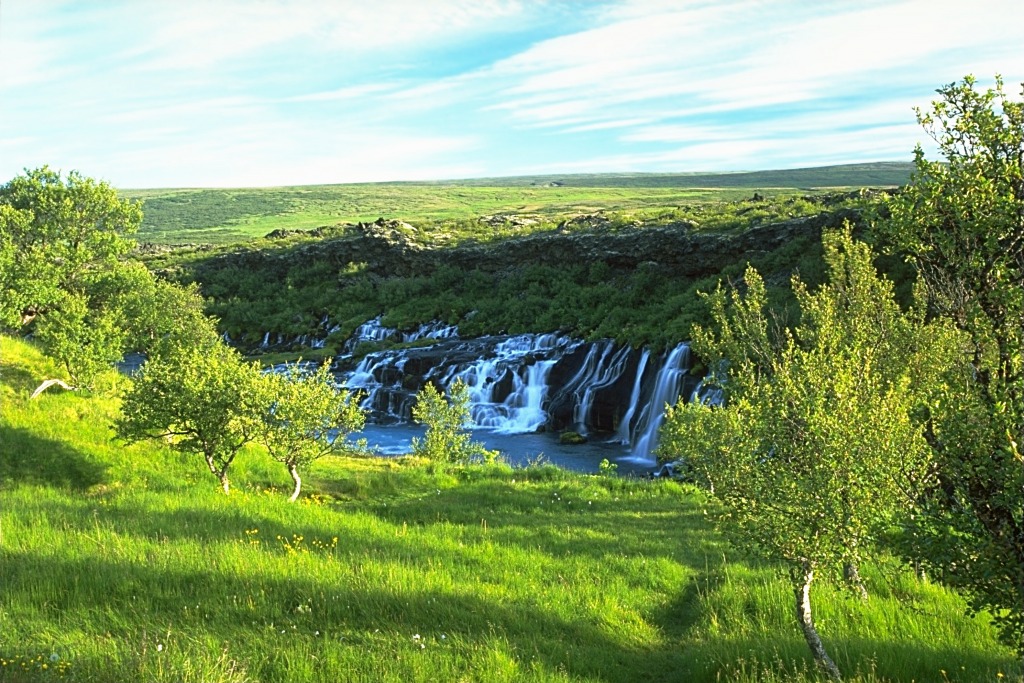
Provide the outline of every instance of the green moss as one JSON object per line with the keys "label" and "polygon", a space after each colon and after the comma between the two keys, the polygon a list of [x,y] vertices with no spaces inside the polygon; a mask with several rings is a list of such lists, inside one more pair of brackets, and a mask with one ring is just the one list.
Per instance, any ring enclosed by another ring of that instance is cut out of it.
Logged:
{"label": "green moss", "polygon": [[583,444],[587,442],[586,437],[579,433],[574,431],[565,431],[560,434],[559,439],[560,443],[574,445]]}

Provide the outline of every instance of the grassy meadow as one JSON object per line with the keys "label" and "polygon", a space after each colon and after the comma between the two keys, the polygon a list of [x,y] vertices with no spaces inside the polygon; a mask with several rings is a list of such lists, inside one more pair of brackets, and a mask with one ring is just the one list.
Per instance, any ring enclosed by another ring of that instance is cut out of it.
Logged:
{"label": "grassy meadow", "polygon": [[694,204],[727,202],[747,198],[755,192],[768,196],[860,187],[893,187],[907,182],[911,165],[904,163],[874,163],[791,170],[708,174],[590,174],[555,176],[531,176],[434,182],[380,183],[262,188],[206,189],[144,189],[122,191],[122,196],[143,202],[145,216],[138,240],[158,244],[229,244],[261,237],[276,229],[305,230],[333,224],[375,220],[380,217],[406,221],[421,227],[447,221],[471,220],[489,214],[524,214],[545,218],[600,211],[615,212],[675,208]]}
{"label": "grassy meadow", "polygon": [[[325,459],[308,473],[301,502],[288,504],[289,479],[283,467],[254,448],[242,453],[232,471],[233,493],[224,497],[198,457],[184,457],[157,443],[126,446],[111,438],[118,377],[94,395],[54,391],[29,402],[31,389],[58,370],[29,343],[0,336],[0,681],[594,681],[817,681],[792,613],[790,589],[776,568],[748,559],[726,543],[710,521],[716,510],[700,493],[677,483],[569,473],[542,463],[518,470],[505,465],[440,468],[416,459]],[[998,644],[986,619],[965,617],[963,599],[892,560],[863,569],[871,597],[864,603],[825,579],[815,589],[818,626],[848,681],[995,681],[1015,674],[1013,652]]]}

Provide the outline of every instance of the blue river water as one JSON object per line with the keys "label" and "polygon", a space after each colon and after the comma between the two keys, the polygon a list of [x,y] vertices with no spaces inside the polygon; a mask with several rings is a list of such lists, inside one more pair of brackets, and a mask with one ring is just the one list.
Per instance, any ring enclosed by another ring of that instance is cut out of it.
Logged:
{"label": "blue river water", "polygon": [[[561,444],[557,434],[543,432],[520,434],[506,434],[485,430],[472,430],[473,440],[482,443],[486,448],[498,451],[505,460],[514,466],[524,466],[539,461],[553,464],[565,469],[587,473],[598,472],[601,459],[607,459],[618,466],[617,470],[619,474],[643,476],[655,469],[653,460],[631,456],[628,447],[617,443],[607,443],[596,440],[576,445]],[[411,438],[422,437],[424,430],[422,426],[411,424],[367,425],[363,431],[353,435],[351,439],[366,438],[369,445],[382,455],[401,455],[411,452]]]}

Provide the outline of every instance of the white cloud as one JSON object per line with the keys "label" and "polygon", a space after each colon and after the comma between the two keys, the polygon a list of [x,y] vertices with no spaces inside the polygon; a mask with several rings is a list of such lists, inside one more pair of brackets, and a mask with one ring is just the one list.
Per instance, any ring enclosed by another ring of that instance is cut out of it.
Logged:
{"label": "white cloud", "polygon": [[48,19],[49,12],[59,5],[52,2],[41,1],[25,3],[4,3],[0,9],[0,94],[7,88],[22,87],[57,81],[71,70],[67,59],[68,47]]}
{"label": "white cloud", "polygon": [[[113,145],[110,154],[93,160],[97,168],[103,168],[121,187],[198,186],[235,187],[437,178],[460,169],[469,173],[480,168],[471,162],[459,161],[465,151],[479,143],[471,136],[425,136],[414,132],[364,127],[324,130],[295,124],[282,120],[269,123],[262,121],[219,127],[202,136],[191,135],[150,141],[143,146],[124,144]],[[131,175],[119,169],[137,169]],[[176,179],[189,178],[188,183]]]}
{"label": "white cloud", "polygon": [[27,1],[3,3],[0,48],[0,175],[43,163],[78,169],[124,184],[285,184],[366,179],[446,177],[554,170],[719,170],[876,158],[906,158],[922,135],[911,108],[933,99],[935,88],[973,72],[984,81],[1000,71],[1014,90],[1024,78],[1024,52],[1019,47],[1024,4],[1016,0],[957,3],[940,0],[844,0],[822,3],[751,0],[626,0],[593,4],[571,0],[393,0],[321,2],[314,0],[113,0],[97,3]]}
{"label": "white cloud", "polygon": [[[746,2],[720,3],[632,3],[609,15],[614,22],[591,30],[551,39],[488,69],[488,76],[508,82],[502,101],[492,105],[520,125],[581,127],[581,113],[592,123],[623,118],[628,106],[654,106],[657,111],[674,110],[674,114],[723,112],[786,104],[807,103],[870,89],[876,83],[920,83],[926,72],[945,73],[951,60],[960,60],[966,50],[981,54],[1000,41],[1004,50],[1019,43],[1019,27],[1024,24],[1024,4],[1018,2],[944,3],[940,10],[932,0],[907,0],[900,3],[832,3],[825,5]],[[1008,68],[1024,77],[1024,53],[1012,49]],[[969,70],[977,65],[957,63],[957,68]]]}
{"label": "white cloud", "polygon": [[292,102],[326,102],[355,101],[371,96],[394,91],[401,86],[393,83],[367,83],[356,85],[347,86],[327,91],[316,92],[284,98],[283,101]]}
{"label": "white cloud", "polygon": [[203,68],[286,45],[339,55],[386,50],[420,49],[467,33],[499,29],[523,14],[523,8],[520,2],[465,0],[376,0],[372,2],[311,2],[307,0],[275,0],[260,2],[245,0],[218,0],[215,4],[201,0],[155,1],[124,3],[121,9],[135,22],[150,28],[146,41],[135,46],[131,53],[141,60],[139,68],[176,70]]}

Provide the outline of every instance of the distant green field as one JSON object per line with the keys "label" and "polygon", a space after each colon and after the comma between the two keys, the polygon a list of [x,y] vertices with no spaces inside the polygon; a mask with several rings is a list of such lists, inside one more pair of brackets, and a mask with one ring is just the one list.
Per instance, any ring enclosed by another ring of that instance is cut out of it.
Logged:
{"label": "distant green field", "polygon": [[236,189],[172,189],[124,190],[123,195],[143,202],[145,215],[139,241],[159,243],[229,243],[260,237],[276,229],[306,229],[346,222],[371,221],[380,217],[400,219],[418,225],[507,213],[552,216],[584,212],[633,210],[742,199],[756,192],[766,195],[839,188],[896,186],[909,178],[910,164],[882,163],[802,169],[721,174],[618,174],[539,176],[438,182],[332,185]]}

